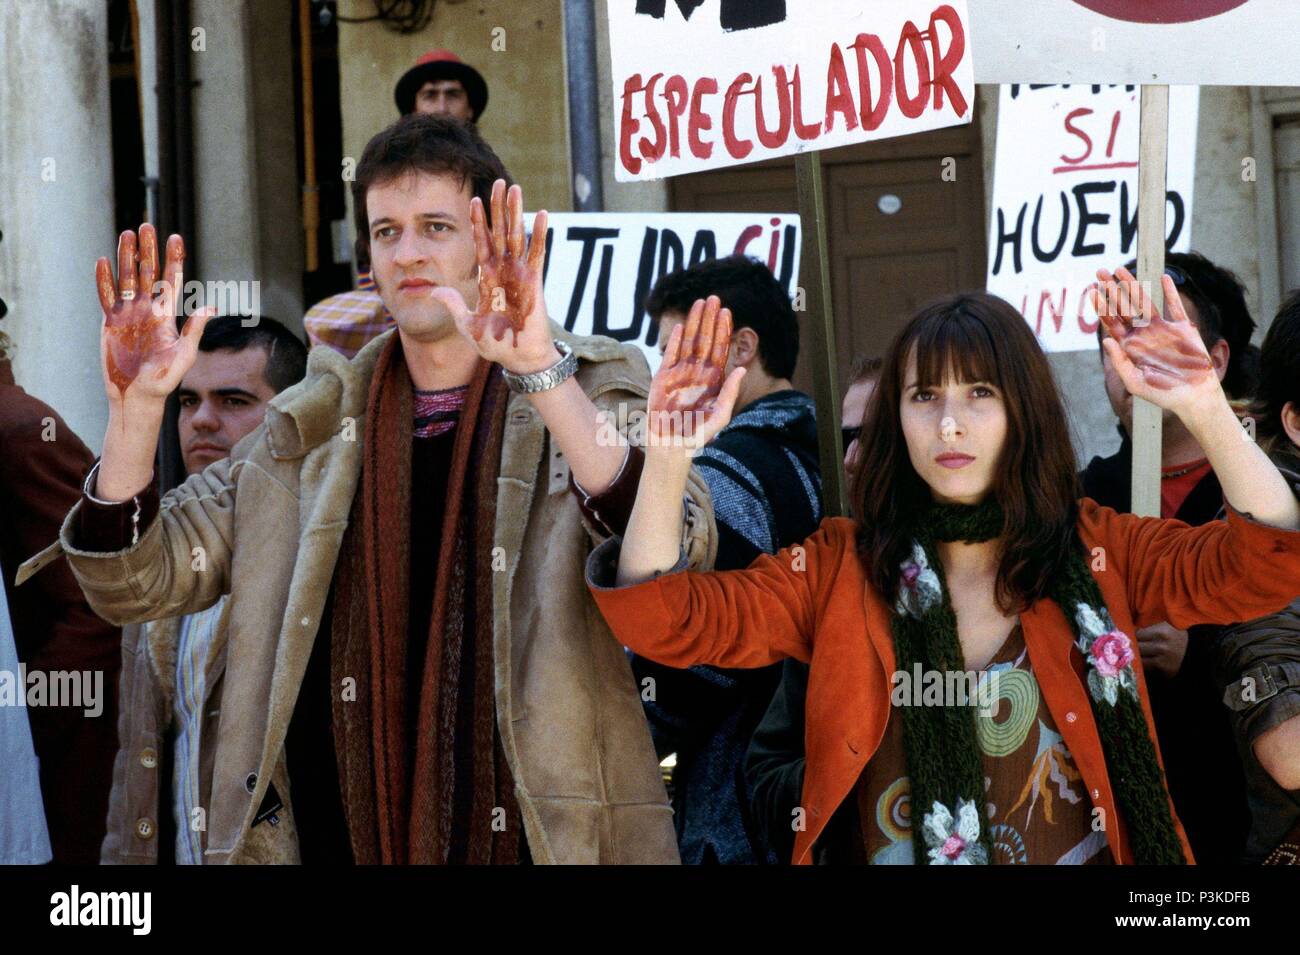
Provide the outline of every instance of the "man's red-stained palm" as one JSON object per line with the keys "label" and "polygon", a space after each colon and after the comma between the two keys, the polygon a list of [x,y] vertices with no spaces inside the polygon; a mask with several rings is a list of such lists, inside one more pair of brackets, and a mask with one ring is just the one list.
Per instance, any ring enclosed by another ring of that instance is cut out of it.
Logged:
{"label": "man's red-stained palm", "polygon": [[707,301],[699,300],[694,303],[685,322],[675,326],[666,346],[661,365],[653,380],[647,405],[649,445],[654,446],[703,447],[729,423],[745,370],[739,366],[723,381],[732,334],[731,311],[720,307],[720,300],[712,295]]}
{"label": "man's red-stained palm", "polygon": [[178,234],[168,237],[162,287],[156,297],[153,290],[159,269],[157,234],[152,225],[143,224],[138,236],[128,229],[119,238],[117,281],[108,257],[96,260],[96,281],[102,312],[101,353],[105,385],[110,401],[124,403],[129,396],[162,400],[175,389],[193,363],[202,329],[214,310],[206,308],[189,319],[182,334],[177,332],[175,320],[183,282],[184,242]]}
{"label": "man's red-stained palm", "polygon": [[482,202],[477,196],[471,200],[470,216],[479,271],[479,298],[477,308],[471,313],[458,291],[445,286],[434,291],[433,296],[442,300],[454,318],[461,333],[473,341],[482,357],[518,373],[538,371],[552,363],[556,352],[549,329],[543,291],[547,212],[539,211],[534,219],[531,241],[525,237],[522,192],[517,184],[507,190],[503,180],[495,181],[491,197],[491,228],[487,223]]}
{"label": "man's red-stained palm", "polygon": [[1109,333],[1102,344],[1129,393],[1172,411],[1189,408],[1203,401],[1219,398],[1222,390],[1212,362],[1198,331],[1188,318],[1172,279],[1166,274],[1162,278],[1167,318],[1158,313],[1153,302],[1128,270],[1121,267],[1114,275],[1104,269],[1097,271],[1098,285],[1092,292],[1093,305]]}

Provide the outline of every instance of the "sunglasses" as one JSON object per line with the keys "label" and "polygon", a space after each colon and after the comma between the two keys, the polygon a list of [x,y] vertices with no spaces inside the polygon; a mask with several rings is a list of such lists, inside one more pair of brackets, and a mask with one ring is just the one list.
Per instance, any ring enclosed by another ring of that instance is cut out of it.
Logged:
{"label": "sunglasses", "polygon": [[847,449],[851,443],[859,437],[861,432],[861,426],[853,427],[841,427],[842,447]]}

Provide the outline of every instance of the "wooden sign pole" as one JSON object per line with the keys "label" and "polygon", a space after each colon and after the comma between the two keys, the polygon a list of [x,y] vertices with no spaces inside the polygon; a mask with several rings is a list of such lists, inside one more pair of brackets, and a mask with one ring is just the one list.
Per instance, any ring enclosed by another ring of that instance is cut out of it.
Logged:
{"label": "wooden sign pole", "polygon": [[[1165,264],[1165,226],[1169,98],[1168,85],[1142,85],[1140,114],[1137,278],[1161,315],[1164,307],[1162,280]],[[1162,456],[1162,412],[1158,407],[1142,399],[1134,398],[1132,414],[1132,439],[1131,510],[1135,515],[1159,517],[1161,512],[1160,475]]]}
{"label": "wooden sign pole", "polygon": [[797,155],[795,162],[799,208],[803,232],[802,273],[807,279],[803,302],[809,321],[802,322],[801,337],[808,349],[813,371],[825,516],[847,516],[849,512],[843,472],[843,451],[840,427],[840,396],[837,378],[835,332],[829,271],[824,186],[819,152],[813,151]]}

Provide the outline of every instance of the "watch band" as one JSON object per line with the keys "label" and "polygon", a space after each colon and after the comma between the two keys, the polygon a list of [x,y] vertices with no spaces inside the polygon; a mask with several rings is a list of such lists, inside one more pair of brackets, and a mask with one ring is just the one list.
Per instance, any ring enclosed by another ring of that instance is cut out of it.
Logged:
{"label": "watch band", "polygon": [[523,394],[532,394],[552,389],[561,384],[576,373],[578,363],[577,358],[570,346],[560,340],[554,340],[554,344],[561,354],[561,359],[549,368],[535,373],[518,375],[503,369],[503,375],[508,386],[512,392]]}

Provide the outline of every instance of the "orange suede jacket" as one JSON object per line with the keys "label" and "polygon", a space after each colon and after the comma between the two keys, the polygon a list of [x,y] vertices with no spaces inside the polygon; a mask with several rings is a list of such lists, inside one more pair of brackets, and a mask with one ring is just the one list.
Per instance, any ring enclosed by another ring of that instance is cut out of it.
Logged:
{"label": "orange suede jacket", "polygon": [[[761,667],[790,656],[811,664],[807,698],[806,767],[802,800],[808,826],[795,837],[794,862],[806,865],[813,845],[880,745],[890,714],[890,691],[895,662],[889,605],[869,583],[855,547],[855,522],[833,517],[804,543],[756,560],[747,570],[709,573],[671,572],[636,586],[611,588],[618,541],[608,541],[592,554],[587,577],[597,603],[617,638],[636,652],[669,666]],[[1165,620],[1182,629],[1197,623],[1226,624],[1278,611],[1300,593],[1300,533],[1262,525],[1228,507],[1228,520],[1193,528],[1181,522],[1123,515],[1083,498],[1080,502],[1079,535],[1091,554],[1090,566],[1117,628],[1132,636],[1137,629]],[[1117,810],[1087,689],[1085,663],[1066,617],[1053,601],[1043,598],[1020,616],[1024,637],[1043,696],[1097,807],[1104,809],[1108,842],[1116,863],[1134,862],[1125,821]],[[1133,661],[1149,731],[1155,736],[1140,657]],[[1175,815],[1185,854],[1193,859]]]}

